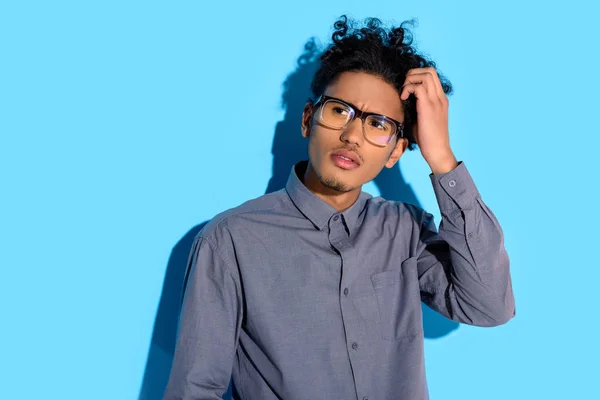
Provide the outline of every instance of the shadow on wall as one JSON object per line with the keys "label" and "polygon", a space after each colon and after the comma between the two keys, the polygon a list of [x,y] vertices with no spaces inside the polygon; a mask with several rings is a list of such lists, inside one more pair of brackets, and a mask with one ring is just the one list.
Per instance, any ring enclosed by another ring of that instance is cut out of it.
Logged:
{"label": "shadow on wall", "polygon": [[[183,280],[191,247],[195,237],[208,221],[206,221],[187,232],[174,246],[168,262],[160,301],[156,317],[146,366],[139,397],[140,400],[161,400],[167,384],[174,352]],[[304,105],[311,95],[310,88],[312,77],[317,68],[319,52],[316,43],[311,38],[305,46],[305,50],[299,58],[296,70],[289,75],[284,84],[284,91],[282,97],[282,105],[286,110],[284,119],[276,124],[272,149],[273,161],[272,176],[268,183],[265,193],[270,193],[285,187],[290,170],[297,161],[307,159],[307,141],[300,134],[301,117]],[[384,168],[374,181],[384,199],[402,201],[420,206],[412,188],[404,181],[398,162],[394,168]],[[459,324],[440,315],[423,304],[423,320],[425,337],[430,339],[439,338],[458,328]],[[222,399],[232,399],[232,381]]]}

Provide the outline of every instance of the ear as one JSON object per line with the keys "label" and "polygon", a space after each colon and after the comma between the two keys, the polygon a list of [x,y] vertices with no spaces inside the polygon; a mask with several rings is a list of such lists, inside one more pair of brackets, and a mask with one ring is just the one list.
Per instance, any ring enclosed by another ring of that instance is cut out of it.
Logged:
{"label": "ear", "polygon": [[306,103],[302,116],[301,125],[301,132],[303,137],[308,138],[309,136],[312,124],[313,111],[313,107],[311,103]]}
{"label": "ear", "polygon": [[392,168],[396,163],[402,155],[406,149],[408,145],[408,139],[404,138],[400,138],[397,142],[388,160],[385,165],[388,168]]}

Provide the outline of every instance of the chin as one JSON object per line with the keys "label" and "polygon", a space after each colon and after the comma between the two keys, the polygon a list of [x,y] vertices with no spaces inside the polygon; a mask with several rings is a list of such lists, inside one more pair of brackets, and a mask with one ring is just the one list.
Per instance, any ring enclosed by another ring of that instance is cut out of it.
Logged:
{"label": "chin", "polygon": [[331,172],[327,171],[320,175],[319,175],[321,183],[328,188],[342,192],[348,192],[353,190],[358,186],[353,182],[353,180],[338,171]]}
{"label": "chin", "polygon": [[325,187],[342,192],[348,192],[356,189],[362,186],[360,178],[364,165],[358,167],[358,168],[346,170],[337,166],[331,160],[328,155],[327,158],[323,159],[322,158],[318,164],[313,164],[313,169],[319,180]]}

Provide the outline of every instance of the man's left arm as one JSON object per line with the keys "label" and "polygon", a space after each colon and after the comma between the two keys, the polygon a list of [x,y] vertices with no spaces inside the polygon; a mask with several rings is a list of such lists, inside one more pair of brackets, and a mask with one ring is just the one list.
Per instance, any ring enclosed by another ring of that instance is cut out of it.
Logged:
{"label": "man's left arm", "polygon": [[432,215],[423,211],[418,249],[418,265],[419,283],[423,302],[433,309],[453,320],[472,325],[483,326],[495,326],[505,323],[515,315],[515,305],[511,280],[508,255],[504,246],[503,232],[496,217],[482,199],[463,161],[449,172],[437,174],[431,173],[430,177],[442,216],[438,233]]}
{"label": "man's left arm", "polygon": [[423,302],[450,319],[473,325],[492,326],[503,324],[516,314],[509,265],[509,259],[504,246],[503,232],[495,216],[483,201],[463,162],[458,162],[450,146],[448,123],[448,98],[434,67],[412,69],[407,72],[400,96],[403,101],[413,94],[416,99],[417,120],[413,124],[413,133],[422,155],[433,171],[430,175],[442,217],[438,233],[431,214],[422,211],[419,223],[419,241],[417,246],[419,283]]}

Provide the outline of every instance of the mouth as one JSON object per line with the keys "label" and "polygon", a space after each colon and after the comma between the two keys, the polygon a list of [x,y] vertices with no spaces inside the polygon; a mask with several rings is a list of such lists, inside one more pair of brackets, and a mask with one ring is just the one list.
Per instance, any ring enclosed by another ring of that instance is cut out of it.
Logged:
{"label": "mouth", "polygon": [[335,165],[343,169],[347,170],[351,170],[359,167],[361,163],[360,159],[356,153],[349,151],[345,150],[341,150],[335,152],[331,154],[331,158]]}

